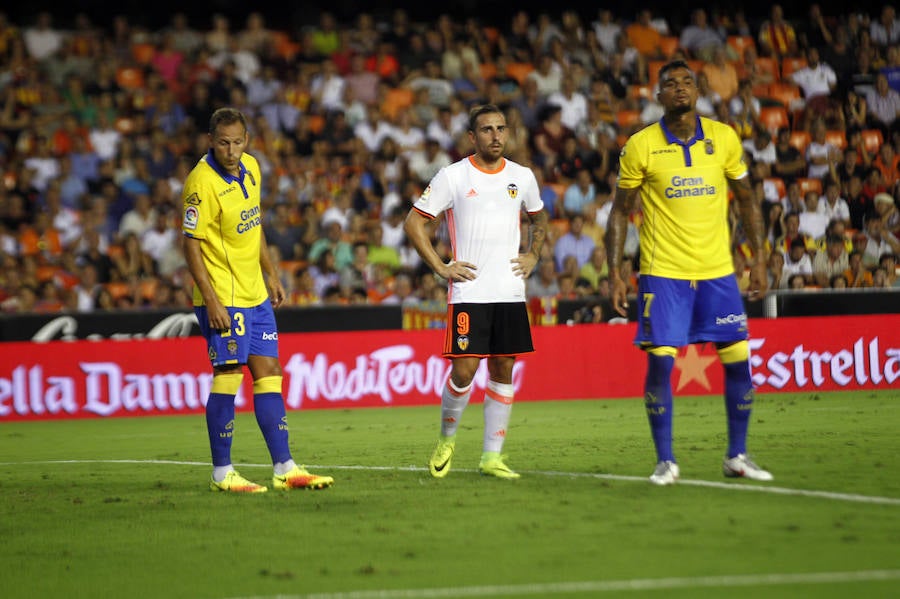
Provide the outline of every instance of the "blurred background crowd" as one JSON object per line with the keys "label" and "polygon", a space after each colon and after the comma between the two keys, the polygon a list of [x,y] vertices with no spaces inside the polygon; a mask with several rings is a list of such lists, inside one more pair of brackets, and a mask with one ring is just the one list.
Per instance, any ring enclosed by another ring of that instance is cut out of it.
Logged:
{"label": "blurred background crowd", "polygon": [[[108,24],[96,24],[83,12],[63,21],[48,11],[15,18],[0,11],[0,310],[10,313],[189,307],[191,282],[181,252],[181,185],[206,148],[210,113],[226,104],[243,110],[252,124],[249,149],[263,168],[263,208],[268,242],[293,305],[380,303],[439,305],[446,301],[446,285],[423,266],[402,232],[405,214],[438,169],[470,153],[466,114],[473,104],[493,102],[505,109],[510,127],[508,157],[534,169],[553,227],[541,261],[527,283],[529,297],[570,298],[609,296],[603,236],[614,190],[619,150],[629,134],[662,117],[654,88],[659,67],[674,56],[688,60],[698,75],[700,114],[731,124],[742,138],[756,193],[765,215],[768,239],[767,256],[750,256],[736,218],[733,233],[735,271],[744,286],[749,260],[767,260],[773,289],[898,288],[900,217],[900,19],[891,4],[867,14],[848,7],[827,15],[818,4],[807,4],[791,15],[780,4],[753,18],[738,10],[561,12],[557,14],[517,11],[491,18],[441,16],[417,22],[402,8],[344,18],[324,10],[304,26],[286,25],[259,11],[237,18],[220,13],[202,19],[175,11],[163,27],[147,27],[137,15],[112,15]],[[626,278],[636,290],[640,208],[634,212],[626,248]],[[440,251],[450,257],[446,225],[438,223],[433,232]],[[604,320],[594,307],[578,318]]]}

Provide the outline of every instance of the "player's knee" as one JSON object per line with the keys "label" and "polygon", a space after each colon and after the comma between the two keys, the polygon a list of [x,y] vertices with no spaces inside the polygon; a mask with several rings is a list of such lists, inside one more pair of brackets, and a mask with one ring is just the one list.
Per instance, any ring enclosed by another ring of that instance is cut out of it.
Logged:
{"label": "player's knee", "polygon": [[747,361],[750,356],[749,343],[745,340],[728,345],[717,345],[717,350],[720,360],[724,364],[729,364],[743,362]]}
{"label": "player's knee", "polygon": [[254,395],[266,393],[272,393],[281,394],[283,377],[281,376],[266,376],[254,380],[253,387]]}
{"label": "player's knee", "polygon": [[218,373],[214,374],[211,389],[212,393],[227,395],[236,395],[239,390],[243,380],[243,373],[227,372],[223,373]]}

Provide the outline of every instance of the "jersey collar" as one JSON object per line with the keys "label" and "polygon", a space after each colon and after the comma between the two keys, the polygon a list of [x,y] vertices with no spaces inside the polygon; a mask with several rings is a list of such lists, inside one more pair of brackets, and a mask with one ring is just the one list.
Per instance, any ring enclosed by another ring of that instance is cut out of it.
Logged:
{"label": "jersey collar", "polygon": [[667,143],[675,143],[685,147],[689,147],[699,140],[703,139],[704,135],[699,115],[696,115],[696,129],[693,137],[686,142],[675,136],[669,131],[665,123],[664,118],[661,118],[659,122],[662,130],[667,141]]}
{"label": "jersey collar", "polygon": [[219,164],[215,158],[213,151],[210,149],[207,154],[207,162],[223,179],[228,184],[236,182],[242,185],[244,177],[248,172],[242,162],[239,162],[239,174],[236,176],[229,173]]}

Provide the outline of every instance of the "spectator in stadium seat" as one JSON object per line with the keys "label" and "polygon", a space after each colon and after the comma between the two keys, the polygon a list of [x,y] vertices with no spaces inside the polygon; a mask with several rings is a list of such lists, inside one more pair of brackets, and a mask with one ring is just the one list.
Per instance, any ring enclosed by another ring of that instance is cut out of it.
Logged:
{"label": "spectator in stadium seat", "polygon": [[[648,9],[640,9],[637,14],[636,19],[626,26],[624,32],[633,47],[647,60],[659,60],[664,58],[661,46],[661,33],[652,25],[652,12]],[[607,54],[614,54],[615,47],[605,50]],[[615,36],[611,39],[615,44]]]}
{"label": "spectator in stadium seat", "polygon": [[774,4],[770,7],[769,19],[763,22],[759,29],[757,41],[758,41],[761,55],[773,57],[779,59],[786,56],[796,56],[799,48],[795,29],[784,17],[783,7],[779,4]]}
{"label": "spectator in stadium seat", "polygon": [[713,47],[711,60],[703,64],[701,70],[707,77],[710,88],[718,94],[723,101],[728,102],[737,94],[739,86],[738,72],[733,63],[727,58],[726,45],[723,43]]}
{"label": "spectator in stadium seat", "polygon": [[900,234],[900,211],[897,207],[896,200],[890,194],[884,193],[876,195],[874,199],[874,212],[882,221],[885,231],[896,236]]}
{"label": "spectator in stadium seat", "polygon": [[818,118],[831,122],[835,119],[838,106],[832,97],[832,93],[837,89],[838,82],[836,73],[828,64],[821,62],[818,48],[811,47],[805,50],[807,65],[795,71],[790,75],[789,80],[801,88],[804,102],[803,119],[803,129],[810,131],[812,123]]}
{"label": "spectator in stadium seat", "polygon": [[785,256],[784,266],[780,283],[780,289],[792,288],[790,280],[796,275],[802,275],[805,285],[814,284],[814,279],[812,263],[803,241],[798,238],[791,242],[790,250]]}
{"label": "spectator in stadium seat", "polygon": [[808,190],[804,196],[805,210],[799,214],[799,230],[812,239],[816,239],[823,236],[827,227],[829,220],[825,213],[819,210],[819,206],[822,202],[818,192],[814,190]]}
{"label": "spectator in stadium seat", "polygon": [[[562,200],[562,206],[563,210],[559,211],[560,216],[570,216],[577,213],[583,213],[585,206],[595,200],[596,190],[590,172],[587,168],[579,168],[575,174],[574,180],[567,185]],[[574,139],[569,141],[574,143]]]}
{"label": "spectator in stadium seat", "polygon": [[881,255],[879,262],[879,267],[884,269],[886,273],[886,287],[896,288],[900,288],[900,275],[897,271],[898,261],[898,255],[893,253],[889,253]]}
{"label": "spectator in stadium seat", "polygon": [[865,234],[867,241],[863,256],[863,262],[867,268],[873,268],[877,266],[882,255],[890,253],[896,254],[900,254],[900,240],[893,234],[885,230],[882,219],[875,214],[866,219],[865,229]]}
{"label": "spectator in stadium seat", "polygon": [[[788,127],[783,127],[778,130],[775,143],[776,151],[776,162],[772,167],[772,174],[783,179],[786,187],[798,177],[805,177],[808,170],[808,165],[805,157],[802,152],[790,143],[791,137],[791,131]],[[787,206],[784,207],[788,210]]]}
{"label": "spectator in stadium seat", "polygon": [[806,178],[821,179],[830,174],[833,167],[837,165],[841,158],[838,148],[827,140],[827,127],[824,118],[819,118],[814,120],[812,124],[811,139],[806,148],[806,161],[808,166]]}
{"label": "spectator in stadium seat", "polygon": [[825,216],[828,221],[838,220],[843,222],[846,227],[851,225],[849,206],[844,198],[841,197],[840,185],[838,181],[828,176],[825,180],[824,194],[819,200],[817,206],[817,210]]}
{"label": "spectator in stadium seat", "polygon": [[553,260],[547,259],[541,259],[535,271],[527,280],[526,289],[526,296],[530,298],[535,297],[556,297],[559,293],[559,288],[556,269]]}
{"label": "spectator in stadium seat", "polygon": [[866,288],[872,286],[872,276],[871,272],[865,265],[862,260],[863,254],[863,249],[854,249],[848,256],[848,267],[843,273],[848,283],[848,287],[853,288]]}
{"label": "spectator in stadium seat", "polygon": [[836,235],[830,235],[826,241],[826,250],[817,252],[813,264],[813,273],[817,285],[821,287],[828,287],[830,283],[831,278],[836,275],[843,275],[844,271],[849,267],[848,255],[846,251],[843,238]]}
{"label": "spectator in stadium seat", "polygon": [[717,30],[710,26],[706,10],[702,8],[694,8],[691,13],[691,22],[683,28],[679,40],[679,46],[688,52],[690,58],[712,62],[715,50],[725,45],[725,39]]}
{"label": "spectator in stadium seat", "polygon": [[554,254],[556,261],[556,268],[558,272],[564,271],[564,259],[570,255],[575,257],[579,269],[588,261],[595,245],[594,239],[583,233],[584,216],[581,212],[569,215],[569,226],[568,231],[559,237],[554,246]]}

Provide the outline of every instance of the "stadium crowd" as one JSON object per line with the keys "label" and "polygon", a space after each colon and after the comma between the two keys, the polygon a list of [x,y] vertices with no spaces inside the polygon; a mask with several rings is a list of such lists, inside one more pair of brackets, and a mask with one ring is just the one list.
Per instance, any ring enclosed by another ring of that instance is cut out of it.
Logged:
{"label": "stadium crowd", "polygon": [[[738,227],[733,230],[735,271],[745,284],[748,260],[767,260],[772,289],[900,287],[897,256],[900,252],[900,20],[890,4],[877,13],[823,14],[818,4],[810,4],[789,19],[777,4],[764,19],[747,19],[741,11],[693,10],[686,24],[647,9],[624,15],[602,8],[588,19],[571,9],[558,16],[513,12],[505,23],[441,16],[429,22],[413,22],[402,8],[384,16],[361,12],[349,23],[323,11],[313,25],[283,31],[256,11],[238,23],[219,13],[202,25],[177,12],[164,28],[149,30],[135,16],[115,15],[109,28],[96,26],[85,13],[61,24],[47,11],[19,24],[0,14],[0,309],[12,313],[189,307],[191,283],[181,252],[181,189],[185,176],[207,149],[207,126],[213,110],[226,104],[241,109],[252,122],[250,151],[263,166],[265,231],[292,305],[445,302],[446,287],[424,266],[403,235],[403,221],[411,205],[437,170],[471,152],[466,131],[469,107],[490,101],[505,109],[511,131],[507,155],[535,170],[552,224],[551,240],[527,286],[529,297],[606,297],[609,289],[603,237],[616,181],[618,153],[630,133],[662,116],[653,88],[659,67],[674,56],[686,59],[698,75],[700,113],[731,124],[743,139],[754,188],[767,220],[768,256],[750,256]],[[640,209],[634,212],[625,254],[636,258]],[[450,257],[444,224],[433,230],[439,249]],[[638,260],[623,265],[635,291]],[[595,306],[580,317],[602,320]]]}

